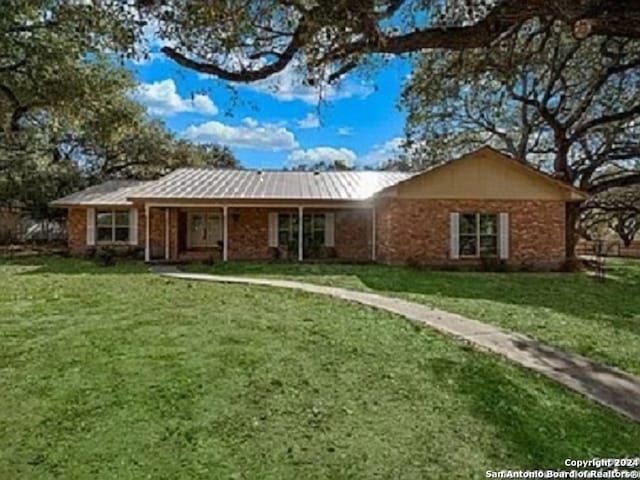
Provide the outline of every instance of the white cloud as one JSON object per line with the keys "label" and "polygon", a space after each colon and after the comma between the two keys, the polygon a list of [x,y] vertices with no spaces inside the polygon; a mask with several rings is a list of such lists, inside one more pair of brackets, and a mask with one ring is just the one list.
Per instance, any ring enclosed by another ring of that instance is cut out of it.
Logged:
{"label": "white cloud", "polygon": [[153,115],[171,116],[179,113],[190,112],[199,113],[205,115],[214,115],[218,113],[218,109],[210,97],[204,94],[195,94],[188,98],[181,97],[177,91],[176,85],[172,79],[167,79],[147,84],[143,83],[135,90],[133,96],[147,107],[149,113]]}
{"label": "white cloud", "polygon": [[206,143],[213,142],[239,148],[274,151],[283,150],[291,150],[297,148],[298,144],[293,133],[283,126],[270,123],[261,124],[253,118],[248,117],[243,119],[241,125],[228,125],[215,121],[211,121],[196,125],[189,126],[185,131],[185,137],[196,142]]}
{"label": "white cloud", "polygon": [[297,122],[298,127],[303,129],[316,128],[320,126],[320,121],[319,116],[315,113],[310,112],[302,119]]}
{"label": "white cloud", "polygon": [[242,119],[242,123],[244,123],[247,127],[251,128],[255,128],[258,127],[258,121],[255,119],[251,117],[246,117]]}
{"label": "white cloud", "polygon": [[326,85],[321,89],[312,87],[304,84],[303,76],[297,64],[292,63],[280,72],[266,79],[243,85],[242,87],[270,95],[281,101],[294,101],[299,100],[312,105],[318,104],[320,99],[331,101],[347,98],[356,97],[364,98],[371,94],[374,90],[372,86],[357,82],[347,77],[337,84]]}
{"label": "white cloud", "polygon": [[356,159],[356,155],[352,150],[345,148],[338,148],[323,146],[321,147],[316,147],[304,150],[302,149],[291,152],[288,157],[289,162],[291,163],[314,164],[320,162],[330,163],[340,162],[346,165],[353,165]]}
{"label": "white cloud", "polygon": [[376,167],[380,166],[390,159],[396,158],[401,151],[401,146],[405,138],[398,136],[400,137],[395,137],[381,144],[374,145],[367,154],[360,158],[358,163],[364,166],[369,166]]}
{"label": "white cloud", "polygon": [[353,133],[353,129],[350,127],[339,127],[337,131],[338,135],[343,136],[351,136]]}

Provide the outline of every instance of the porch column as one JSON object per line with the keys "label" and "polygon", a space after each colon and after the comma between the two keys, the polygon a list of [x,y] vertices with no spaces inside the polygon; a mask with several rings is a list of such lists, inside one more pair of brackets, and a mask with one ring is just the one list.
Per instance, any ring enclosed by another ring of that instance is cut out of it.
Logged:
{"label": "porch column", "polygon": [[298,218],[299,216],[298,223],[298,260],[303,262],[303,207],[299,205],[298,210]]}
{"label": "porch column", "polygon": [[150,209],[148,205],[149,204],[145,204],[145,253],[144,251],[145,262],[149,262],[150,260]]}
{"label": "porch column", "polygon": [[165,260],[169,260],[170,256],[170,212],[169,207],[165,208]]}
{"label": "porch column", "polygon": [[223,260],[224,262],[228,261],[228,208],[225,204],[223,207]]}
{"label": "porch column", "polygon": [[375,204],[372,208],[372,216],[371,220],[372,224],[372,246],[371,257],[372,261],[376,261],[376,213]]}

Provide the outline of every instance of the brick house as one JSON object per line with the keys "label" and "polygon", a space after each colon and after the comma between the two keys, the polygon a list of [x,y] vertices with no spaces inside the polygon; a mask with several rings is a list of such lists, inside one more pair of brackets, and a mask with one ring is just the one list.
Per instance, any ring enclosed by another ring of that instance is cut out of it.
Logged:
{"label": "brick house", "polygon": [[55,201],[52,205],[68,209],[68,243],[72,253],[79,254],[100,246],[121,246],[143,249],[146,261],[175,261],[208,258],[223,260],[267,260],[277,258],[304,260],[332,258],[347,261],[374,261],[393,264],[470,265],[481,263],[483,257],[493,257],[515,265],[525,264],[541,268],[555,268],[565,260],[566,204],[586,199],[583,192],[487,147],[423,172],[415,173],[359,171],[323,172],[289,172],[200,169],[179,169],[155,181],[144,182],[118,181],[108,182]]}

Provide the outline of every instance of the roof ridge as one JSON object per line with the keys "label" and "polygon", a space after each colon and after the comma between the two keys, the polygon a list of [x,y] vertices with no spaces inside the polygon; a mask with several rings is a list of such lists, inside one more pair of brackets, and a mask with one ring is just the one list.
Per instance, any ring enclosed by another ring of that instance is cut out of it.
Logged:
{"label": "roof ridge", "polygon": [[298,170],[276,169],[254,168],[231,168],[209,167],[179,167],[159,178],[164,178],[172,174],[177,171],[184,170],[215,171],[229,171],[251,173],[255,173],[259,172],[266,173],[280,173],[303,174],[332,173],[340,173],[344,174],[353,173],[368,173],[393,174],[405,174],[418,173],[416,172],[405,172],[389,170],[370,170],[366,169],[344,170]]}

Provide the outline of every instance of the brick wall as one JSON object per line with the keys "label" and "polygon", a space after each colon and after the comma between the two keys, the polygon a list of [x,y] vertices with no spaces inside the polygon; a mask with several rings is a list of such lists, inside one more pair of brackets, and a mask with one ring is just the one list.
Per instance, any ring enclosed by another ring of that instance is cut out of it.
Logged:
{"label": "brick wall", "polygon": [[[229,208],[228,213],[229,241],[229,260],[267,260],[273,258],[273,254],[268,245],[268,231],[269,213],[273,212],[297,214],[297,209],[249,208]],[[337,258],[347,260],[366,260],[370,258],[371,252],[371,214],[369,210],[340,210],[335,210],[335,253]],[[320,213],[327,210],[313,209],[307,209],[307,213],[315,212]],[[297,259],[297,252],[290,252],[290,258]]]}
{"label": "brick wall", "polygon": [[[564,258],[565,205],[559,201],[494,201],[420,200],[388,198],[378,202],[376,220],[377,236],[376,255],[378,261],[387,263],[458,264],[469,263],[469,260],[449,260],[449,212],[478,212],[493,213],[506,212],[510,214],[510,262],[516,264],[524,263],[543,266],[558,265]],[[297,213],[296,209],[244,208],[228,208],[229,245],[228,250],[230,260],[270,260],[273,255],[268,245],[268,220],[270,211]],[[371,257],[371,210],[352,209],[348,210],[336,210],[335,239],[335,254],[338,259],[368,261]],[[70,208],[67,216],[69,249],[74,255],[86,252],[86,210],[82,208]],[[165,209],[155,208],[150,211],[150,241],[152,258],[164,259],[165,231]],[[178,210],[173,208],[170,212],[170,254],[172,259],[207,258],[212,255],[217,259],[221,258],[220,248],[203,254],[178,252]],[[138,222],[138,246],[145,247],[145,214],[141,207]],[[297,252],[293,252],[293,258],[297,258]]]}
{"label": "brick wall", "polygon": [[[68,246],[71,254],[78,255],[85,254],[88,248],[86,244],[86,217],[87,213],[85,208],[69,208],[67,214]],[[160,231],[163,227],[163,223],[158,222],[165,217],[158,218],[159,214],[152,210],[151,215],[152,222],[151,225],[152,229],[150,237],[152,242],[156,249],[159,244],[164,245],[164,230]],[[144,247],[145,241],[145,229],[146,222],[144,208],[138,209],[138,247]]]}
{"label": "brick wall", "polygon": [[[151,208],[149,212],[150,222],[149,228],[150,248],[150,253],[151,259],[165,259],[165,210],[160,208]],[[140,218],[144,218],[144,209],[139,214],[139,229],[138,236],[139,244],[144,247],[145,243],[145,236],[146,232],[144,222],[140,222]]]}
{"label": "brick wall", "polygon": [[379,261],[390,263],[451,264],[478,263],[479,260],[449,260],[449,212],[509,213],[510,227],[510,255],[509,262],[515,264],[530,264],[542,267],[555,266],[562,262],[565,256],[565,207],[562,201],[497,201],[455,200],[421,200],[389,198],[381,201],[378,207],[376,222],[378,236],[377,247],[377,257]]}
{"label": "brick wall", "polygon": [[340,210],[336,211],[335,224],[335,248],[337,257],[345,259],[364,261],[371,259],[372,249],[372,214],[370,209],[351,209],[349,210]]}
{"label": "brick wall", "polygon": [[[228,260],[251,260],[272,259],[272,254],[268,245],[268,221],[269,213],[277,210],[262,208],[228,208]],[[288,212],[295,213],[295,210],[282,210],[283,213]]]}
{"label": "brick wall", "polygon": [[86,209],[82,208],[70,208],[67,213],[67,226],[68,246],[71,253],[77,255],[84,253],[87,249],[86,242]]}

